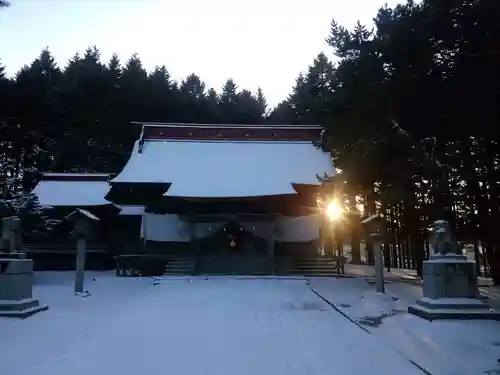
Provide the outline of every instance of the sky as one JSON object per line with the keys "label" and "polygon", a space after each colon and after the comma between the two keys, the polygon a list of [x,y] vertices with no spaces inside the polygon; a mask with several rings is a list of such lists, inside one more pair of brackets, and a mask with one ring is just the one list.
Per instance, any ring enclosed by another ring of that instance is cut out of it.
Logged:
{"label": "sky", "polygon": [[[254,91],[261,86],[271,107],[276,105],[289,94],[299,73],[306,70],[318,53],[323,52],[332,55],[324,40],[328,35],[332,18],[349,29],[359,20],[370,27],[378,9],[384,4],[382,0],[215,0],[10,0],[11,6],[0,12],[0,61],[6,68],[7,74],[12,76],[24,65],[32,62],[44,47],[49,47],[61,68],[78,51],[82,53],[88,46],[95,45],[101,50],[103,60],[108,60],[115,51],[124,63],[133,53],[138,53],[146,69],[151,70],[156,65],[165,65],[175,79],[179,80],[191,73],[198,74],[208,87],[220,88],[228,78],[233,78],[238,86]],[[389,7],[401,1],[387,0]]]}

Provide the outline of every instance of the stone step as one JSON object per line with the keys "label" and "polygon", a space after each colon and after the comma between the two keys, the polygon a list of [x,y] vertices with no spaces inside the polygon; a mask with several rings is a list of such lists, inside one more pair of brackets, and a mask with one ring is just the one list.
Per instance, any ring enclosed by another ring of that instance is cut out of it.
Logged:
{"label": "stone step", "polygon": [[210,271],[212,272],[208,272],[200,273],[199,276],[231,276],[235,275],[242,276],[263,276],[270,275],[270,273],[268,272],[251,272],[237,273],[233,273],[221,271],[220,272],[214,271]]}
{"label": "stone step", "polygon": [[295,270],[286,270],[278,272],[281,274],[300,275],[338,275],[337,271],[333,269],[323,270],[313,270],[307,269],[303,270],[299,270],[293,269]]}
{"label": "stone step", "polygon": [[194,268],[194,264],[167,264],[165,268]]}
{"label": "stone step", "polygon": [[187,262],[169,262],[165,264],[168,266],[191,266],[195,263],[191,261]]}
{"label": "stone step", "polygon": [[167,263],[163,275],[191,275],[194,273],[195,265],[194,261],[190,260],[182,259],[176,259],[178,260],[173,260]]}
{"label": "stone step", "polygon": [[292,263],[299,264],[324,264],[337,263],[337,261],[333,260],[297,260]]}
{"label": "stone step", "polygon": [[302,260],[298,259],[293,261],[295,263],[306,263],[310,264],[321,263],[326,263],[337,262],[334,260]]}
{"label": "stone step", "polygon": [[180,268],[178,269],[165,269],[164,273],[183,273],[190,274],[194,273],[194,268]]}
{"label": "stone step", "polygon": [[13,300],[0,300],[0,317],[14,317],[23,319],[28,317],[38,312],[44,311],[48,309],[48,306],[44,305],[40,305],[38,300],[31,298],[26,298],[26,299],[11,301]]}

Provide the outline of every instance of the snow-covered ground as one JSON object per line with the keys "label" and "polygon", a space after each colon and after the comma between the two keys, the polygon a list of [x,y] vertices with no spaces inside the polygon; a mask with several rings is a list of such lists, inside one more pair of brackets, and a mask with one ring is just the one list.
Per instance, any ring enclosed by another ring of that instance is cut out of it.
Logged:
{"label": "snow-covered ground", "polygon": [[257,374],[282,375],[305,374],[309,375],[340,374],[421,375],[422,371],[383,341],[354,324],[324,301],[311,290],[306,280],[211,278],[168,278],[154,283],[151,279],[115,278],[111,273],[87,273],[86,286],[93,295],[85,298],[72,295],[71,272],[45,272],[36,274],[35,296],[51,308],[24,320],[0,318],[0,374],[5,375],[86,375],[170,374],[181,375],[234,375]]}
{"label": "snow-covered ground", "polygon": [[356,278],[344,279],[313,279],[310,285],[312,289],[335,306],[341,312],[357,323],[377,338],[417,364],[428,372],[434,375],[451,375],[500,374],[500,322],[490,321],[476,321],[442,320],[430,322],[407,313],[407,307],[421,297],[422,290],[420,286],[402,283],[386,283],[386,295],[375,293],[375,288],[361,279]]}

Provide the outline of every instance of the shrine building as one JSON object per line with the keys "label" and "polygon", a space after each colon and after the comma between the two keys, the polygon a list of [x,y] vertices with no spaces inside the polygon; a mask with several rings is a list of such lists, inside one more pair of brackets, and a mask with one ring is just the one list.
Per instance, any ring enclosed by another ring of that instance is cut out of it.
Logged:
{"label": "shrine building", "polygon": [[[320,185],[317,176],[332,175],[336,173],[331,156],[319,148],[323,127],[291,125],[287,126],[220,125],[146,123],[133,123],[142,128],[139,139],[135,142],[129,158],[121,171],[115,175],[109,175],[104,186],[94,189],[92,204],[117,207],[121,210],[115,223],[115,253],[156,254],[188,264],[195,273],[273,273],[281,259],[308,254],[318,254],[323,217],[318,214],[317,201]],[[92,194],[82,187],[72,189],[81,195]],[[42,204],[46,204],[40,195],[43,187],[38,185],[34,192],[38,194]],[[70,203],[78,208],[79,202],[76,196]]]}

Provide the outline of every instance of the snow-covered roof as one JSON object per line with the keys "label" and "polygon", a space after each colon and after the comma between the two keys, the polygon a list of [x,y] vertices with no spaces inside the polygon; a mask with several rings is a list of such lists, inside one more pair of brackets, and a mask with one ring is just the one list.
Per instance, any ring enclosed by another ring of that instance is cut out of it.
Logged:
{"label": "snow-covered roof", "polygon": [[110,184],[106,181],[74,181],[64,180],[60,181],[54,180],[41,180],[35,187],[32,192],[37,196],[40,204],[46,206],[53,206],[51,207],[64,206],[80,207],[91,206],[98,206],[112,204],[104,198],[110,190]]}
{"label": "snow-covered roof", "polygon": [[131,157],[121,173],[114,178],[110,183],[172,183],[165,196],[208,198],[267,196],[277,195],[296,194],[292,184],[318,185],[316,174],[322,175],[326,173],[332,176],[336,172],[329,154],[325,153],[318,149],[309,141],[226,141],[182,140],[152,140],[144,142],[141,152],[139,152],[139,141],[135,144]]}

